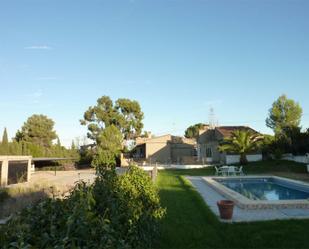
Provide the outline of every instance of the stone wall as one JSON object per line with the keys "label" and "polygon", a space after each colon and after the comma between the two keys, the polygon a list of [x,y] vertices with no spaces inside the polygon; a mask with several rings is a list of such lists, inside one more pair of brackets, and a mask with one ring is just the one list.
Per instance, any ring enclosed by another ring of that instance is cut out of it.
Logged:
{"label": "stone wall", "polygon": [[[240,162],[240,155],[225,155],[225,162],[223,163],[230,164],[236,164]],[[253,155],[247,155],[247,159],[249,163],[250,162],[262,161],[262,154],[255,154]]]}

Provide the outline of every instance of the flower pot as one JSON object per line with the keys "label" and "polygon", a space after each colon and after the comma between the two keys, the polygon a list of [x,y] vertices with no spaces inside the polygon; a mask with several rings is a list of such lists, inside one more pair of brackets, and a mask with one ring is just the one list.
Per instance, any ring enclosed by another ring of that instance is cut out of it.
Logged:
{"label": "flower pot", "polygon": [[234,202],[229,200],[222,200],[217,202],[217,205],[219,209],[220,214],[220,218],[223,219],[228,220],[232,219],[234,206]]}

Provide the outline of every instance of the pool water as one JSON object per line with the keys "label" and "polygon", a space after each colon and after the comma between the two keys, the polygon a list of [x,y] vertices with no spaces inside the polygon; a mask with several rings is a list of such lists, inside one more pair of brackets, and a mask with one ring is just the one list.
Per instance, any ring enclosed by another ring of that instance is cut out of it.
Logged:
{"label": "pool water", "polygon": [[270,178],[255,178],[253,179],[215,179],[219,182],[226,187],[235,191],[239,193],[252,200],[268,200],[272,201],[281,200],[292,200],[309,199],[309,189],[307,190],[293,188],[293,186],[288,186],[283,183],[285,182],[277,182]]}

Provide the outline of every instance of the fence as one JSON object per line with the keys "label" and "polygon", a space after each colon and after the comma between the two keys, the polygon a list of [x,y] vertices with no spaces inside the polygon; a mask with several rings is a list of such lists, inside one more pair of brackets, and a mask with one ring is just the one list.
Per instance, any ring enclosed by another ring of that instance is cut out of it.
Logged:
{"label": "fence", "polygon": [[[224,163],[229,164],[235,164],[240,162],[240,155],[226,155],[226,162]],[[252,162],[261,161],[262,159],[262,154],[256,154],[254,155],[248,155],[246,156],[248,161],[248,162]]]}
{"label": "fence", "polygon": [[307,154],[308,155],[298,156],[294,156],[291,154],[284,154],[282,157],[282,159],[301,163],[309,164],[309,155]]}

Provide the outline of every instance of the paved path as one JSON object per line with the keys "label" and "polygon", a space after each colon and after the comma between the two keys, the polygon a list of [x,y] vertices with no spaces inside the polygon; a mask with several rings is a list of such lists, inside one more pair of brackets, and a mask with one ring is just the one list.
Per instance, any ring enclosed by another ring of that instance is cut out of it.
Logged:
{"label": "paved path", "polygon": [[[235,205],[234,212],[232,222],[243,222],[262,221],[284,219],[305,219],[303,218],[309,219],[309,209],[275,209],[253,210],[248,210],[242,209],[236,206]],[[205,183],[202,177],[190,176],[185,177],[190,181],[203,198],[208,206],[212,211],[215,215],[219,217],[219,213],[217,205],[218,200],[226,199],[220,194]]]}

